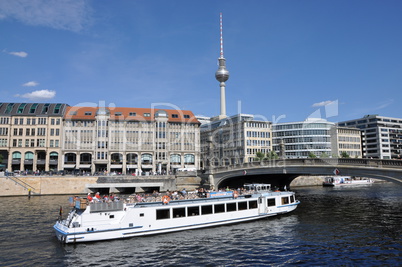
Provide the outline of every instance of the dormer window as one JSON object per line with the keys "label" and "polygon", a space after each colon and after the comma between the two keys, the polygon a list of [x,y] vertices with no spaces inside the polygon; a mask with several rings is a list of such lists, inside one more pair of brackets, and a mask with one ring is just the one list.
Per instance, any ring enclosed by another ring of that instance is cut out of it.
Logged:
{"label": "dormer window", "polygon": [[179,118],[178,114],[172,114],[172,118]]}
{"label": "dormer window", "polygon": [[190,117],[190,115],[184,115],[184,119],[185,118],[189,119]]}
{"label": "dormer window", "polygon": [[136,112],[131,112],[130,111],[129,116],[136,116]]}
{"label": "dormer window", "polygon": [[93,115],[92,114],[92,112],[85,112],[84,115],[89,116]]}
{"label": "dormer window", "polygon": [[122,113],[121,112],[117,112],[116,111],[115,116],[122,116]]}
{"label": "dormer window", "polygon": [[149,113],[144,113],[144,117],[150,117],[152,115]]}

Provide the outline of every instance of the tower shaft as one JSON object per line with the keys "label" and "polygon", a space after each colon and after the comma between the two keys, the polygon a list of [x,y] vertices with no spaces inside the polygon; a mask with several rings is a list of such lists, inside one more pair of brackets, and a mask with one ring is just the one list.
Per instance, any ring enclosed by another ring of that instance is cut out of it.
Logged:
{"label": "tower shaft", "polygon": [[222,13],[220,13],[220,56],[218,59],[219,63],[219,67],[215,74],[215,78],[220,82],[220,113],[219,118],[222,119],[226,117],[226,102],[225,91],[226,87],[225,82],[228,80],[229,76],[229,72],[226,68],[226,61],[223,55],[223,36],[222,17]]}

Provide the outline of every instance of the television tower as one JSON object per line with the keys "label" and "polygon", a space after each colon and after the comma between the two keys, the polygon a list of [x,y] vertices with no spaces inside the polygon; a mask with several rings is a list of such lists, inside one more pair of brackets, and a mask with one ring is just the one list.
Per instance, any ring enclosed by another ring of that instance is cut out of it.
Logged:
{"label": "television tower", "polygon": [[227,118],[226,117],[226,107],[225,88],[225,82],[228,80],[229,76],[229,72],[226,68],[226,61],[223,54],[223,40],[222,19],[222,13],[220,13],[220,56],[218,59],[219,63],[219,67],[215,74],[215,78],[220,82],[220,112],[219,119]]}

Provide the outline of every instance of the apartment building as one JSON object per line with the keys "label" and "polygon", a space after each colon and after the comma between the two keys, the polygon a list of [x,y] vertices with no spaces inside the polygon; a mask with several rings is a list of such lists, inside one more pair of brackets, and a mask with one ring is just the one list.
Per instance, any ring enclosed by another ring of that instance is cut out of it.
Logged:
{"label": "apartment building", "polygon": [[61,149],[63,125],[62,121],[66,109],[68,105],[61,103],[49,104],[51,103],[0,103],[0,153],[2,157],[2,168],[11,171],[24,171],[31,172],[56,171],[61,168]]}
{"label": "apartment building", "polygon": [[121,173],[137,175],[156,173],[163,174],[173,172],[180,168],[199,169],[200,145],[200,124],[191,111],[183,110],[156,109],[146,108],[128,108],[118,107],[114,108],[100,107],[68,107],[64,119],[64,132],[62,148],[63,158],[63,168],[68,171],[78,170],[82,172],[113,173]]}
{"label": "apartment building", "polygon": [[203,116],[204,123],[201,126],[201,140],[202,166],[206,168],[210,164],[217,166],[224,166],[254,161],[257,152],[261,152],[265,154],[272,150],[271,122],[268,121],[256,120],[254,116],[249,114],[238,114],[233,116],[222,119],[211,119],[208,123]]}

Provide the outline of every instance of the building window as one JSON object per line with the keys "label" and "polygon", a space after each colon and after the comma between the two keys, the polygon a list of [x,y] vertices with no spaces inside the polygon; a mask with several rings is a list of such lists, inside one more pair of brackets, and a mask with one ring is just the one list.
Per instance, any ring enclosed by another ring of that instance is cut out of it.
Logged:
{"label": "building window", "polygon": [[184,115],[184,118],[188,118],[186,119],[190,118],[190,115]]}
{"label": "building window", "polygon": [[92,112],[85,112],[84,115],[89,116],[93,115],[92,114]]}
{"label": "building window", "polygon": [[38,103],[36,103],[32,104],[32,105],[29,112],[30,114],[34,114],[36,111],[36,109],[38,105]]}
{"label": "building window", "polygon": [[136,112],[131,112],[130,111],[129,116],[136,116]]}
{"label": "building window", "polygon": [[150,117],[152,115],[149,113],[144,113],[144,117]]}
{"label": "building window", "polygon": [[178,114],[172,114],[172,118],[178,118],[179,117]]}

